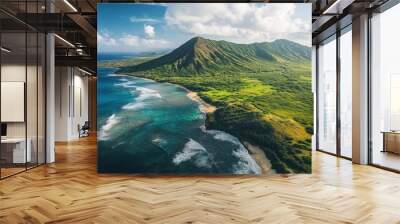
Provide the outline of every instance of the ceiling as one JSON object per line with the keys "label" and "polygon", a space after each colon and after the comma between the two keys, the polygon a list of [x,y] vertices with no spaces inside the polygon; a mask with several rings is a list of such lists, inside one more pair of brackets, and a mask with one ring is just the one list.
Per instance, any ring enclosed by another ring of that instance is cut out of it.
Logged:
{"label": "ceiling", "polygon": [[[51,32],[56,34],[55,41],[55,45],[56,65],[62,66],[64,65],[77,66],[88,71],[94,75],[96,72],[96,65],[97,51],[96,53],[97,19],[96,4],[101,1],[93,0],[1,0],[0,5],[0,19],[3,39],[7,37],[8,47],[13,48],[12,54],[16,56],[27,53],[23,51],[25,44],[25,32],[27,31],[29,37],[29,32]],[[32,51],[33,46],[27,45],[28,52]]]}
{"label": "ceiling", "polygon": [[312,23],[312,28],[313,44],[317,44],[321,41],[325,39],[333,34],[339,29],[341,29],[352,23],[352,18],[366,12],[371,11],[377,8],[390,0],[310,0],[306,2],[312,3],[313,12]]}
{"label": "ceiling", "polygon": [[[2,32],[9,33],[6,38],[10,38],[15,40],[17,46],[19,39],[18,32],[23,32],[27,29],[31,31],[48,32],[53,32],[58,35],[55,42],[56,46],[56,65],[69,65],[78,66],[91,72],[96,74],[97,54],[96,48],[97,40],[97,16],[96,7],[97,3],[138,2],[133,0],[129,1],[109,0],[0,0],[0,17]],[[365,11],[379,6],[389,0],[290,0],[268,0],[265,2],[280,3],[286,2],[307,3],[312,3],[312,22],[313,44],[317,43],[327,36],[332,35],[336,30],[337,24],[346,25],[346,21],[351,24],[351,17]],[[173,2],[184,2],[184,0],[174,0]],[[263,2],[261,1],[250,1],[253,2]],[[210,0],[214,2],[219,0]],[[220,0],[222,2],[227,2],[224,0]]]}

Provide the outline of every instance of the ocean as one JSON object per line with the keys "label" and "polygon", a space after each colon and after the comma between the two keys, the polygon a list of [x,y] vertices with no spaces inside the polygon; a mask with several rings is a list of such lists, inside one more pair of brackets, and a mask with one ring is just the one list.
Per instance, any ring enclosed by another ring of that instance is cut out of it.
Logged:
{"label": "ocean", "polygon": [[138,54],[131,53],[133,54],[119,53],[113,53],[103,54],[99,53],[97,56],[97,60],[100,61],[117,60],[125,59],[133,57],[137,56]]}
{"label": "ocean", "polygon": [[98,171],[102,173],[145,173],[168,174],[261,174],[261,169],[238,139],[230,134],[216,130],[206,130],[204,125],[206,116],[199,108],[199,103],[192,100],[187,96],[187,91],[177,85],[168,83],[160,83],[150,80],[136,77],[114,75],[114,68],[98,68]]}

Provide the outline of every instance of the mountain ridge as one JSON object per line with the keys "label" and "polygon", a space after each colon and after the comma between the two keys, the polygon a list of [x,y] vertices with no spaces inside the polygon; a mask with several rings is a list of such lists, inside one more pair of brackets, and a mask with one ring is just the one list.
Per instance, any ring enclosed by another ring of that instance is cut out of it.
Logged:
{"label": "mountain ridge", "polygon": [[192,38],[174,50],[164,55],[146,62],[136,65],[120,68],[116,73],[125,73],[138,72],[150,70],[158,70],[170,73],[191,74],[200,74],[209,71],[218,70],[225,66],[236,67],[246,67],[246,63],[280,62],[302,60],[309,60],[311,55],[311,48],[285,39],[280,39],[269,42],[260,42],[248,44],[240,44],[222,40],[212,40],[198,36]]}

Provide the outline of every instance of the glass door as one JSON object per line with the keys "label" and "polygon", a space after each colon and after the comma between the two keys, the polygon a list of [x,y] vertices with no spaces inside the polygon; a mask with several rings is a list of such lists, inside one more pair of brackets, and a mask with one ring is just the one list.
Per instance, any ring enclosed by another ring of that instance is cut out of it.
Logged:
{"label": "glass door", "polygon": [[[1,49],[0,66],[0,88],[1,92],[0,103],[1,142],[0,147],[0,179],[4,178],[37,166],[41,164],[45,163],[45,65],[46,55],[45,48],[46,40],[44,34],[24,23],[10,16],[0,12],[0,45]],[[44,5],[44,1],[25,1],[16,3],[14,2],[1,2],[0,7],[5,5],[13,9],[21,15],[25,13],[42,13],[45,11],[40,6]]]}
{"label": "glass door", "polygon": [[31,151],[26,148],[30,146],[27,141],[26,96],[27,84],[26,86],[27,76],[27,68],[26,64],[27,58],[27,37],[25,32],[2,32],[1,37],[2,56],[1,57],[1,120],[2,131],[1,148],[1,174],[3,178],[26,170],[27,162],[31,162]]}

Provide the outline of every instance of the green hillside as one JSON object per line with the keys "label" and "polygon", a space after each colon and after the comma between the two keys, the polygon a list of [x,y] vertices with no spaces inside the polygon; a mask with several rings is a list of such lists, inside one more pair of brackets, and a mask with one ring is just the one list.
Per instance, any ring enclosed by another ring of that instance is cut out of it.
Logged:
{"label": "green hillside", "polygon": [[117,68],[129,66],[131,66],[143,63],[144,62],[157,58],[156,56],[141,56],[139,57],[135,57],[119,60],[112,60],[102,61],[98,61],[97,66],[97,67],[102,68],[106,67],[111,68],[109,67]]}
{"label": "green hillside", "polygon": [[195,37],[173,51],[160,57],[131,66],[122,67],[118,72],[136,76],[149,78],[162,82],[169,82],[179,84],[197,92],[205,101],[218,107],[214,113],[208,115],[206,124],[208,128],[223,130],[237,136],[242,141],[246,141],[261,147],[271,161],[274,169],[278,172],[311,172],[311,139],[313,116],[312,108],[313,104],[311,89],[311,48],[286,40],[248,44],[237,44],[225,41],[218,41]]}

